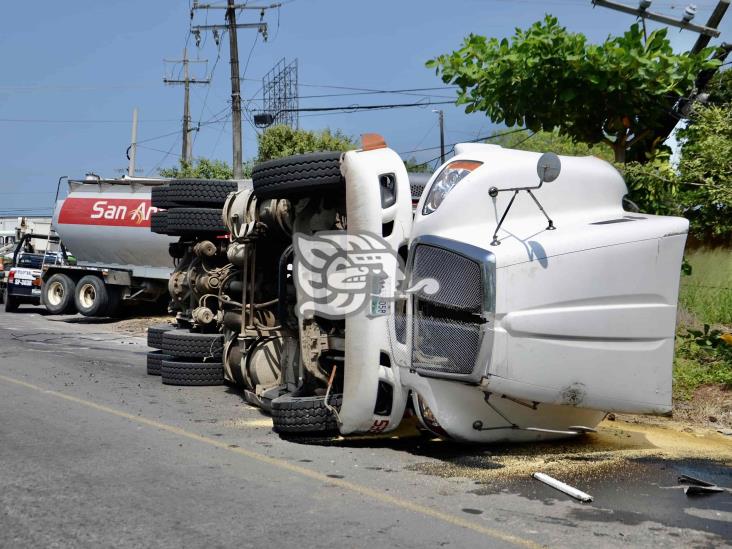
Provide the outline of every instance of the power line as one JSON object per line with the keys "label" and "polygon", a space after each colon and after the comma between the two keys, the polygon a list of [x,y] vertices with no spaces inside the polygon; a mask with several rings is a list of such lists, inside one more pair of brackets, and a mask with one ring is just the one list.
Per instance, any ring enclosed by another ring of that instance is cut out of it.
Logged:
{"label": "power line", "polygon": [[[463,143],[473,143],[490,139],[494,139],[500,137],[527,130],[527,128],[519,128],[503,132],[481,137],[471,140],[464,140],[446,145],[446,147],[451,147],[448,154],[453,152],[456,145]],[[441,158],[442,153],[434,158],[416,165],[421,166],[429,164],[432,162]],[[403,155],[421,151],[406,151],[397,153],[401,156]],[[528,137],[516,144],[519,145],[535,134],[534,132]],[[440,148],[440,146],[421,149],[422,151]]]}
{"label": "power line", "polygon": [[[120,123],[129,124],[130,120],[112,119],[41,119],[19,118],[0,118],[0,123]],[[149,119],[143,121],[147,123],[165,123],[176,122],[179,120],[173,119]]]}

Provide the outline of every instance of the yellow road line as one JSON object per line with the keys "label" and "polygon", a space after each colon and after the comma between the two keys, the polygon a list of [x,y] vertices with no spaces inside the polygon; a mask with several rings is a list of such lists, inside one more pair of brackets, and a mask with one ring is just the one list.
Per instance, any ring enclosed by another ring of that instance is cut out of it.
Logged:
{"label": "yellow road line", "polygon": [[181,428],[129,413],[77,397],[41,387],[24,381],[1,375],[0,380],[30,389],[141,424],[225,450],[271,466],[297,474],[325,484],[335,485],[345,490],[365,496],[378,502],[403,509],[473,531],[498,540],[529,548],[539,548],[543,546],[531,540],[522,538],[497,529],[480,525],[453,514],[447,513],[375,490],[366,486],[341,479],[332,478],[322,473],[276,458],[238,447],[231,447],[226,443],[191,432]]}

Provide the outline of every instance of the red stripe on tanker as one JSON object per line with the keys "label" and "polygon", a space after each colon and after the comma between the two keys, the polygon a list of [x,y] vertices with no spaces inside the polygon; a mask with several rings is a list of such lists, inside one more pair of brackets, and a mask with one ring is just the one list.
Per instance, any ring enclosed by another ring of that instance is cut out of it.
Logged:
{"label": "red stripe on tanker", "polygon": [[68,197],[64,202],[59,214],[58,223],[62,224],[143,227],[150,227],[150,213],[158,211],[157,207],[152,207],[149,199],[109,198],[105,199]]}

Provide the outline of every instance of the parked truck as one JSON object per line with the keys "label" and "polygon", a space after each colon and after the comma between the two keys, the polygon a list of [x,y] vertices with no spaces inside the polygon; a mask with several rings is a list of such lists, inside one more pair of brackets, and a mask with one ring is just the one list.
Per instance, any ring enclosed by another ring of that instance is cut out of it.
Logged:
{"label": "parked truck", "polygon": [[613,166],[595,157],[561,157],[480,144],[464,144],[430,177],[413,214],[409,178],[402,160],[377,135],[365,135],[361,150],[295,156],[262,163],[254,167],[252,186],[228,195],[218,233],[205,231],[188,235],[186,245],[199,269],[179,275],[179,292],[195,292],[195,309],[188,309],[186,324],[150,332],[149,344],[160,349],[163,380],[168,372],[191,385],[227,381],[242,387],[246,399],[272,413],[275,430],[281,434],[382,433],[395,429],[408,412],[416,416],[422,428],[438,436],[464,441],[533,440],[574,436],[593,430],[608,411],[666,415],[671,409],[671,379],[675,320],[680,270],[688,223],[685,219],[626,212],[622,204],[628,188]]}
{"label": "parked truck", "polygon": [[150,230],[150,215],[157,209],[150,204],[151,190],[170,181],[166,180],[134,178],[102,179],[95,176],[80,180],[68,180],[69,192],[66,198],[57,202],[53,218],[53,228],[65,245],[76,256],[76,265],[47,265],[43,267],[42,303],[53,314],[78,312],[86,316],[112,316],[122,302],[154,302],[167,299],[167,283],[173,268],[173,261],[168,252],[168,246],[174,239],[164,235],[153,234]]}

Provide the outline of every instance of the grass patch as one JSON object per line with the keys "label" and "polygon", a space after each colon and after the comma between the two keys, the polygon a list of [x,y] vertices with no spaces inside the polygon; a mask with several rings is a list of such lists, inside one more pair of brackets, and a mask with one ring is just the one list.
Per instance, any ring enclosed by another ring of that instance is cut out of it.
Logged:
{"label": "grass patch", "polygon": [[682,276],[681,283],[679,301],[680,306],[690,312],[703,323],[724,325],[728,326],[732,325],[732,250],[722,249],[699,249],[687,254],[686,258],[692,268],[692,273],[688,276]]}
{"label": "grass patch", "polygon": [[698,249],[687,254],[686,258],[692,268],[691,276],[682,276],[679,300],[679,309],[673,377],[674,397],[680,400],[689,400],[698,388],[707,385],[716,385],[722,388],[732,389],[732,342],[727,335],[724,342],[719,333],[732,332],[732,250],[722,249]]}

